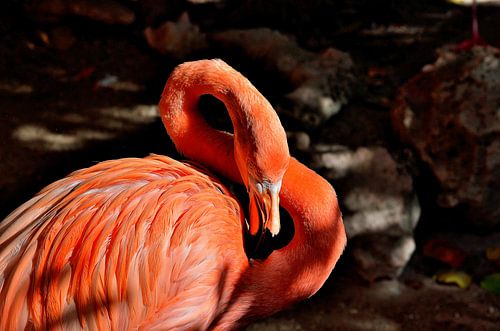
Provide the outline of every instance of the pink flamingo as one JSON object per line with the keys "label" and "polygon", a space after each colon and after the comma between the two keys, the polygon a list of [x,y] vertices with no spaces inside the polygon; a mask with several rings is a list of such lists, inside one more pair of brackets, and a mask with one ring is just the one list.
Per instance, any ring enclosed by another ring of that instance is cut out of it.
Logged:
{"label": "pink flamingo", "polygon": [[[180,65],[169,78],[160,102],[161,117],[177,148],[189,158],[234,181],[245,185],[250,196],[249,221],[247,225],[239,202],[213,175],[196,167],[160,155],[106,161],[78,171],[50,185],[7,217],[0,225],[0,330],[38,329],[173,330],[237,329],[256,319],[270,315],[301,299],[308,298],[320,288],[334,267],[347,241],[335,193],[328,182],[289,155],[285,133],[275,112],[265,98],[239,73],[220,60],[204,60]],[[290,243],[261,260],[249,260],[244,249],[244,231],[256,234],[268,231],[275,235],[280,231],[279,202],[293,218],[295,233]],[[225,103],[234,127],[234,135],[210,128],[197,111],[197,99],[204,94],[211,94]]]}

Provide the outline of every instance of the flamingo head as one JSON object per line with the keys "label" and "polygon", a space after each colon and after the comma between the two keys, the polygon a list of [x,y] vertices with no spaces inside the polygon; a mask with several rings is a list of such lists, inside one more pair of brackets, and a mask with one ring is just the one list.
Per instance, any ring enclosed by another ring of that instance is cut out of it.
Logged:
{"label": "flamingo head", "polygon": [[279,195],[283,177],[288,167],[290,157],[286,138],[286,134],[281,125],[274,130],[269,130],[262,127],[257,135],[246,135],[246,138],[259,136],[260,139],[251,140],[243,138],[236,137],[236,145],[235,154],[237,163],[243,182],[247,189],[249,196],[250,203],[249,210],[249,231],[251,235],[255,235],[260,231],[261,235],[265,233],[266,229],[274,236],[278,234],[280,230]]}
{"label": "flamingo head", "polygon": [[281,179],[275,182],[271,182],[266,180],[259,182],[252,178],[249,183],[250,210],[249,215],[250,215],[249,230],[251,235],[256,235],[260,228],[263,230],[268,229],[273,236],[278,234],[280,230],[279,198],[279,192],[281,188]]}

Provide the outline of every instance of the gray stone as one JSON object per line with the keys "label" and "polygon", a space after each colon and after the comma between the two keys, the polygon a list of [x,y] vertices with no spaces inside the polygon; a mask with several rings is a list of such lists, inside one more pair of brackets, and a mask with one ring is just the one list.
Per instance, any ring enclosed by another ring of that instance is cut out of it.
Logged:
{"label": "gray stone", "polygon": [[441,207],[449,208],[461,206],[468,210],[468,218],[477,224],[494,226],[500,223],[500,50],[492,47],[481,47],[477,46],[468,51],[456,51],[450,47],[439,50],[439,56],[435,63],[424,67],[423,71],[406,83],[400,90],[396,105],[391,113],[394,128],[403,141],[412,146],[418,156],[432,173],[432,178],[437,184],[436,201]]}
{"label": "gray stone", "polygon": [[399,275],[409,260],[415,248],[415,244],[412,235],[420,215],[420,208],[414,192],[412,178],[404,168],[398,164],[384,147],[363,147],[353,150],[340,146],[318,145],[313,155],[313,165],[329,178],[333,183],[337,191],[343,212],[344,222],[348,236],[353,258],[357,266],[358,273],[366,279],[372,281],[382,278],[393,278]]}
{"label": "gray stone", "polygon": [[174,58],[183,59],[207,47],[207,43],[205,34],[201,32],[198,26],[191,23],[187,12],[184,12],[176,22],[167,21],[157,28],[147,27],[144,31],[144,35],[149,46],[162,54],[170,56]]}
{"label": "gray stone", "polygon": [[354,63],[348,54],[332,48],[320,53],[314,53],[302,48],[292,39],[278,32],[265,28],[260,29],[240,30],[229,30],[209,35],[210,40],[221,47],[242,52],[251,59],[263,64],[264,68],[274,71],[278,75],[286,78],[295,89],[286,95],[286,99],[278,106],[278,110],[295,118],[310,127],[315,127],[325,121],[338,112],[349,100],[354,93],[359,83],[356,76]]}
{"label": "gray stone", "polygon": [[311,140],[309,136],[306,132],[300,131],[288,131],[287,134],[288,143],[291,149],[294,149],[300,151],[308,151],[311,145]]}
{"label": "gray stone", "polygon": [[355,263],[357,272],[365,279],[371,282],[388,278],[394,278],[399,276],[410,259],[416,247],[415,241],[411,235],[388,235],[383,233],[357,236],[350,244],[351,253]]}

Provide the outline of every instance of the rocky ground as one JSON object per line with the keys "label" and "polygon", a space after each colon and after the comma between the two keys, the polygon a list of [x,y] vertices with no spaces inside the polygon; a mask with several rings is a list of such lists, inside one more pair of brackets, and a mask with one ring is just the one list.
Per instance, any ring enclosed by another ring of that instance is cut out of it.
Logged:
{"label": "rocky ground", "polygon": [[[178,157],[156,113],[156,105],[167,76],[175,65],[187,59],[221,57],[249,77],[278,110],[289,135],[293,154],[331,180],[340,195],[350,240],[346,253],[323,289],[315,296],[276,316],[251,326],[249,330],[412,330],[423,329],[496,330],[500,322],[500,297],[480,287],[481,279],[499,270],[498,259],[485,253],[500,246],[498,221],[489,217],[482,225],[470,215],[470,206],[482,211],[482,215],[497,215],[498,153],[498,128],[490,118],[488,130],[478,130],[478,148],[466,159],[474,159],[473,181],[462,180],[469,175],[460,173],[459,186],[429,167],[437,163],[440,171],[460,163],[460,157],[447,159],[448,149],[427,149],[432,143],[405,142],[391,124],[391,111],[401,99],[401,86],[437,60],[436,50],[447,44],[455,44],[469,36],[469,10],[437,1],[411,1],[404,7],[389,1],[345,1],[338,7],[327,1],[312,1],[311,16],[304,18],[300,0],[282,8],[262,1],[252,2],[201,5],[172,1],[168,7],[160,1],[101,2],[108,6],[74,12],[74,7],[59,5],[65,1],[33,1],[22,7],[21,2],[7,1],[0,15],[0,160],[0,219],[49,183],[74,170],[108,159],[157,153]],[[482,36],[493,46],[500,46],[500,9],[479,10]],[[432,277],[444,270],[456,268],[471,276],[471,284],[465,288],[439,283]],[[437,238],[444,241],[445,251],[462,258],[444,259],[425,245]],[[224,122],[220,105],[209,98],[201,107],[216,109],[214,122]],[[458,104],[451,103],[463,117],[472,116]],[[485,195],[486,206],[472,197]],[[264,54],[254,45],[268,45]],[[320,19],[325,12],[332,14],[328,19]],[[500,82],[496,75],[487,82]],[[498,85],[493,85],[490,95],[494,95]],[[180,15],[187,9],[191,18]],[[477,177],[482,171],[491,177]],[[268,30],[249,30],[264,26]],[[159,30],[165,20],[171,22]],[[416,89],[408,84],[405,91]]]}

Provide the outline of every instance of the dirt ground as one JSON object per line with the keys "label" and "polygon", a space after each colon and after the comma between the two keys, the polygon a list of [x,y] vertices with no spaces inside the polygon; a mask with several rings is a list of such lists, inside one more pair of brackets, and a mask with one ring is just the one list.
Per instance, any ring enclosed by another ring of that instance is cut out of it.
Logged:
{"label": "dirt ground", "polygon": [[[5,12],[1,14],[0,33],[0,219],[49,183],[75,170],[108,159],[157,153],[178,157],[156,113],[156,105],[169,72],[177,62],[157,54],[147,46],[139,30],[128,27],[104,26],[99,23],[78,20],[55,23],[41,23]],[[400,278],[367,284],[355,276],[349,262],[342,260],[324,287],[317,295],[269,319],[250,326],[251,330],[500,330],[500,298],[480,288],[476,278],[468,289],[436,283],[421,253],[420,243],[430,235],[427,228],[420,228],[416,233],[424,233],[417,241],[417,252]],[[354,24],[321,37],[319,31],[297,36],[304,46],[314,50],[329,45],[350,53],[365,76],[371,67],[382,68],[386,74],[379,83],[370,85],[363,100],[353,101],[362,105],[368,119],[377,132],[364,137],[395,146],[391,138],[388,110],[384,100],[391,100],[400,84],[417,72],[424,64],[432,62],[435,48],[446,43],[456,42],[468,36],[467,11],[459,9],[441,12],[443,7],[421,8],[406,21],[372,23],[372,34]],[[500,10],[482,14],[484,37],[493,45],[500,45],[500,35],[495,29],[500,21]],[[465,236],[477,252],[500,242],[499,233],[485,231]],[[259,77],[258,68],[245,72],[265,95],[274,95],[266,81],[270,77]],[[332,139],[343,139],[351,133],[339,121],[352,115],[342,113],[329,123],[340,128]],[[52,42],[57,34],[63,41],[74,37],[74,45],[63,51]],[[464,235],[455,235],[455,229],[446,229],[446,236],[459,242]],[[435,221],[428,215],[422,227]],[[364,143],[361,139],[350,143],[356,145]],[[225,56],[214,51],[209,56]],[[469,269],[475,271],[473,258]]]}

